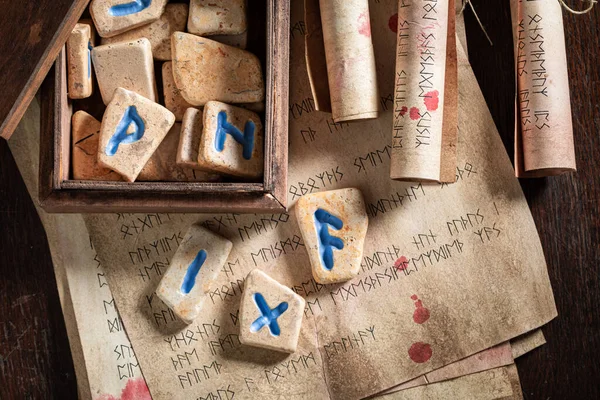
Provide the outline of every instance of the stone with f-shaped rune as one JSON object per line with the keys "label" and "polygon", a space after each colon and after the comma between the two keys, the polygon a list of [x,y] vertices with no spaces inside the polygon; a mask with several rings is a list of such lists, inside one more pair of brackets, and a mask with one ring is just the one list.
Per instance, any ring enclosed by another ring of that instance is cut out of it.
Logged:
{"label": "stone with f-shaped rune", "polygon": [[210,290],[227,259],[233,246],[229,240],[213,233],[197,223],[190,227],[172,259],[168,269],[163,276],[156,291],[158,296],[180,319],[189,324],[199,316],[204,302]]}
{"label": "stone with f-shaped rune", "polygon": [[364,243],[368,226],[368,220],[362,195],[358,189],[351,188],[310,194],[301,197],[296,204],[296,215],[301,233],[308,253],[313,275],[316,281],[323,284],[334,283],[350,280],[358,274],[362,258]]}
{"label": "stone with f-shaped rune", "polygon": [[126,181],[133,182],[161,143],[175,122],[175,116],[164,107],[137,94],[119,87],[115,93],[105,112],[102,122],[98,147],[98,162],[101,166],[111,169],[124,177]]}
{"label": "stone with f-shaped rune", "polygon": [[[260,347],[291,353],[296,350],[305,306],[305,300],[290,289],[276,281],[260,270],[255,269],[246,276],[240,310],[240,341],[245,344],[253,346]],[[276,304],[274,308],[269,307]]]}

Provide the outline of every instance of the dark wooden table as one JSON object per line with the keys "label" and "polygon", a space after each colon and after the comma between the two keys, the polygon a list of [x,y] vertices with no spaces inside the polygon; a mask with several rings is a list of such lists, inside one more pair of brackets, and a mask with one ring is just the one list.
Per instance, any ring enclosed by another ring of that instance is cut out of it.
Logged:
{"label": "dark wooden table", "polygon": [[[525,180],[521,183],[530,206],[543,244],[559,313],[559,317],[543,328],[548,344],[517,361],[525,399],[600,399],[600,167],[600,26],[600,6],[590,14],[583,16],[564,15],[578,169],[578,173],[546,179]],[[0,139],[0,399],[31,398],[47,398],[68,399],[76,397],[75,376],[50,257],[44,231],[6,144]],[[513,52],[509,6],[507,1],[476,1],[476,8],[495,46],[490,47],[470,12],[466,12],[469,53],[474,70],[509,154],[513,155],[514,99]]]}

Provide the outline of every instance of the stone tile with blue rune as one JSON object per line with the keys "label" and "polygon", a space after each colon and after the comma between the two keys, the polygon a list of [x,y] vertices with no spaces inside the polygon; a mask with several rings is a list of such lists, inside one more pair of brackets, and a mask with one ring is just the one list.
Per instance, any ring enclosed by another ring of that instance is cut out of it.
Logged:
{"label": "stone tile with blue rune", "polygon": [[110,102],[116,88],[121,87],[132,91],[153,101],[157,101],[157,91],[151,45],[148,39],[143,38],[132,41],[98,46],[92,50],[92,62],[102,97],[103,101],[106,105]]}
{"label": "stone tile with blue rune", "polygon": [[157,296],[183,321],[188,324],[192,323],[200,314],[202,306],[218,275],[226,261],[233,246],[229,240],[212,232],[198,224],[194,224],[189,228],[172,259],[169,267],[163,276],[156,290]]}
{"label": "stone tile with blue rune", "polygon": [[362,193],[356,188],[339,189],[305,195],[298,200],[295,206],[295,213],[309,258],[314,279],[321,284],[329,284],[347,281],[355,277],[359,272],[368,225],[368,218]]}
{"label": "stone tile with blue rune", "polygon": [[215,101],[210,101],[204,106],[202,132],[195,131],[194,134],[200,135],[198,155],[198,161],[199,167],[206,170],[247,179],[258,179],[263,175],[264,167],[264,151],[263,147],[264,131],[262,122],[258,114],[242,108]]}
{"label": "stone tile with blue rune", "polygon": [[240,310],[240,342],[246,345],[265,348],[288,353],[296,352],[305,306],[305,300],[289,288],[278,282],[260,270],[256,269],[248,274],[245,281]]}
{"label": "stone tile with blue rune", "polygon": [[70,99],[83,99],[91,96],[93,89],[92,74],[91,51],[93,47],[93,27],[88,24],[82,23],[77,23],[70,34],[66,44],[67,52],[67,62],[68,68],[67,72],[68,78],[68,88],[67,92]]}
{"label": "stone tile with blue rune", "polygon": [[175,116],[164,107],[138,94],[123,88],[116,88],[112,101],[108,105],[103,117],[98,148],[98,161],[101,166],[111,169],[119,173],[129,182],[134,181],[163,140],[175,122]]}
{"label": "stone tile with blue rune", "polygon": [[143,25],[148,24],[158,19],[164,12],[168,0],[92,0],[89,7],[90,13],[98,32],[101,37],[111,37]]}

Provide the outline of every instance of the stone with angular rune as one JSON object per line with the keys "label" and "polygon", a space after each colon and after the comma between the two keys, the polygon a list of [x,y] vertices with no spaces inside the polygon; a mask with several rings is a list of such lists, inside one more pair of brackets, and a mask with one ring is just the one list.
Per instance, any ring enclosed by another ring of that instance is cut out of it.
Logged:
{"label": "stone with angular rune", "polygon": [[198,161],[200,168],[225,174],[250,179],[256,179],[261,177],[264,169],[263,146],[263,126],[259,116],[251,111],[216,101],[209,101],[204,108],[202,134],[199,142]]}
{"label": "stone with angular rune", "polygon": [[176,31],[172,36],[172,45],[173,73],[176,84],[185,100],[195,106],[203,106],[209,101],[213,100],[231,103],[248,103],[264,101],[265,89],[260,62],[257,57],[250,52],[220,43],[210,39]]}
{"label": "stone with angular rune", "polygon": [[167,135],[148,161],[136,179],[138,181],[190,181],[205,182],[219,180],[219,175],[208,173],[210,172],[199,171],[176,164],[177,153],[180,137],[181,127],[181,123],[175,123]]}
{"label": "stone with angular rune", "polygon": [[176,85],[173,76],[172,62],[165,62],[162,67],[163,90],[165,103],[166,108],[175,114],[177,121],[181,121],[186,110],[192,106],[181,96],[181,91]]}
{"label": "stone with angular rune", "polygon": [[121,176],[112,170],[98,166],[97,151],[101,127],[101,123],[91,115],[84,111],[78,111],[72,115],[72,163],[73,179],[78,180],[93,180],[116,181],[122,180]]}
{"label": "stone with angular rune", "polygon": [[167,4],[164,12],[159,19],[149,24],[130,30],[118,35],[108,38],[102,38],[102,45],[131,41],[142,38],[147,38],[151,44],[154,59],[163,61],[171,59],[171,34],[176,31],[180,31],[184,30],[187,22],[188,14],[188,6],[185,4]]}
{"label": "stone with angular rune", "polygon": [[154,66],[150,42],[145,37],[131,42],[123,42],[95,47],[92,52],[92,59],[101,94],[105,105],[110,102],[117,87],[121,87],[134,92],[156,102],[157,92],[154,71]]}
{"label": "stone with angular rune", "polygon": [[305,306],[305,300],[290,289],[276,281],[260,270],[256,269],[248,274],[244,283],[244,289],[241,301],[240,314],[240,332],[239,341],[244,344],[290,353],[296,352]]}
{"label": "stone with angular rune", "polygon": [[158,19],[164,13],[167,0],[92,0],[89,9],[91,15],[97,30],[101,37],[111,37],[140,26],[148,24]]}
{"label": "stone with angular rune", "polygon": [[107,107],[103,118],[98,149],[98,160],[100,165],[118,172],[129,182],[133,182],[174,124],[175,118],[173,114],[164,107],[135,93],[119,87],[115,92],[113,99]]}
{"label": "stone with angular rune", "polygon": [[246,0],[222,0],[218,1],[210,0],[191,0],[188,23],[188,32],[201,36],[220,35],[236,35],[245,32],[247,28],[246,13]]}
{"label": "stone with angular rune", "polygon": [[157,296],[182,320],[188,324],[192,323],[199,315],[203,304],[217,277],[228,257],[233,245],[229,240],[215,234],[196,223],[190,227],[172,259],[169,267],[163,276],[156,291]]}
{"label": "stone with angular rune", "polygon": [[368,217],[366,213],[364,200],[360,190],[353,188],[343,189],[310,194],[301,197],[296,204],[296,215],[305,246],[308,252],[314,278],[318,283],[326,284],[346,281],[355,277],[359,272],[368,225]]}
{"label": "stone with angular rune", "polygon": [[72,99],[81,99],[91,96],[93,87],[92,78],[91,50],[93,46],[93,28],[88,24],[82,23],[78,23],[70,34],[66,44],[67,48],[68,78],[68,97]]}

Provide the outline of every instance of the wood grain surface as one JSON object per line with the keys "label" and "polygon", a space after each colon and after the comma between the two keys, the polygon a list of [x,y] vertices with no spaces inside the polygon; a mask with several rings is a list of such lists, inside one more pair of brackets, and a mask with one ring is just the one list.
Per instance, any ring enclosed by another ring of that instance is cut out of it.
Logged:
{"label": "wood grain surface", "polygon": [[[565,14],[565,24],[578,170],[576,174],[550,178],[521,181],[542,241],[560,316],[543,329],[549,343],[517,361],[525,399],[600,399],[600,217],[600,68],[600,6],[590,14],[578,17]],[[35,398],[75,398],[76,383],[48,249],[43,230],[6,144],[0,140],[0,399]],[[509,1],[474,1],[476,9],[495,45],[490,47],[470,12],[465,12],[471,62],[509,154],[513,155],[514,98],[514,76]]]}
{"label": "wood grain surface", "polygon": [[22,1],[0,0],[0,87],[2,91],[0,98],[0,136],[6,138],[10,137],[66,40],[69,34],[89,0],[48,0]]}

